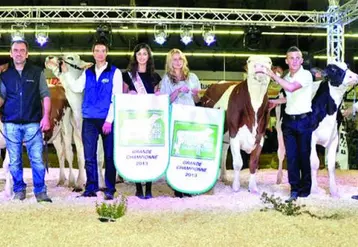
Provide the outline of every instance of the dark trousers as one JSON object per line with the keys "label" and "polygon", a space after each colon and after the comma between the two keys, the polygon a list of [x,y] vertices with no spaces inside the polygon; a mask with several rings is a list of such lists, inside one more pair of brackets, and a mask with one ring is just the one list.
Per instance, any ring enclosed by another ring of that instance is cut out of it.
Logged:
{"label": "dark trousers", "polygon": [[297,119],[293,120],[289,116],[285,116],[283,120],[282,128],[287,157],[288,180],[291,186],[291,192],[297,192],[299,196],[306,196],[310,194],[311,184],[311,172],[310,161],[311,147],[312,129],[311,125],[310,116],[307,116],[301,119]]}
{"label": "dark trousers", "polygon": [[86,175],[87,175],[86,188],[85,187],[86,192],[95,192],[99,190],[98,181],[98,175],[97,152],[97,146],[99,135],[101,135],[103,142],[105,162],[105,181],[106,189],[105,193],[113,194],[116,190],[115,187],[116,171],[113,158],[114,158],[113,151],[114,153],[113,130],[113,124],[112,127],[112,131],[107,135],[103,134],[102,129],[105,119],[85,119],[84,117],[83,122],[82,133],[82,137],[84,148],[85,163]]}

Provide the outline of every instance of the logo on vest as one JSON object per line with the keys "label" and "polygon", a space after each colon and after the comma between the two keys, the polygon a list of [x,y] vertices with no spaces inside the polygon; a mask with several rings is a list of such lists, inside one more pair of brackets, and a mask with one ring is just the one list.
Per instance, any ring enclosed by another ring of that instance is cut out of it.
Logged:
{"label": "logo on vest", "polygon": [[104,79],[103,78],[101,82],[104,83],[102,84],[109,83],[109,79],[105,78]]}
{"label": "logo on vest", "polygon": [[26,82],[34,82],[34,80],[28,79],[27,78]]}

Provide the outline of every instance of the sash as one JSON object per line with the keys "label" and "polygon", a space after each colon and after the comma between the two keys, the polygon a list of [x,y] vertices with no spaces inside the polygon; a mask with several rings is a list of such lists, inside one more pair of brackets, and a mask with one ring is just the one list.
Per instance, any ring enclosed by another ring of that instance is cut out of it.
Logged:
{"label": "sash", "polygon": [[136,90],[138,94],[147,94],[147,92],[143,83],[143,82],[140,77],[138,73],[139,72],[136,72],[136,76],[137,77],[133,78],[131,73],[130,72],[129,70],[128,73],[128,74],[131,79]]}

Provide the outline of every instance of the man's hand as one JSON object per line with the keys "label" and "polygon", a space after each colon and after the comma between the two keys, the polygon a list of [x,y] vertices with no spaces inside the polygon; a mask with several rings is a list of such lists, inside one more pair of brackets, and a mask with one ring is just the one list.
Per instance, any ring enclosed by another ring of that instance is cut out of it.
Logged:
{"label": "man's hand", "polygon": [[50,124],[50,120],[48,115],[44,115],[40,122],[40,127],[43,133],[44,132],[45,132],[49,130],[51,126]]}
{"label": "man's hand", "polygon": [[64,73],[68,72],[68,70],[67,66],[65,62],[62,62],[61,65],[61,71]]}
{"label": "man's hand", "polygon": [[105,135],[109,134],[112,130],[112,123],[106,122],[105,122],[102,127],[102,131]]}
{"label": "man's hand", "polygon": [[127,93],[129,94],[136,95],[138,93],[134,90],[131,90]]}

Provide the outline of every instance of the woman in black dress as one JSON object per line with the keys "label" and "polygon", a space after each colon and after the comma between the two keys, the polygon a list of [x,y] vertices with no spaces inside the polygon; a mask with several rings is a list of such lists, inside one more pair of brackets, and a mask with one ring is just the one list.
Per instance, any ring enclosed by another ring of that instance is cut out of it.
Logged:
{"label": "woman in black dress", "polygon": [[[130,62],[128,66],[127,71],[122,74],[123,78],[124,86],[124,93],[139,94],[151,94],[159,92],[159,82],[161,81],[161,77],[155,71],[154,62],[151,49],[146,43],[141,43],[135,46]],[[152,182],[146,182],[145,195],[143,192],[142,183],[136,183],[136,196],[142,199],[148,199],[152,198],[152,193],[151,189],[152,185]]]}

